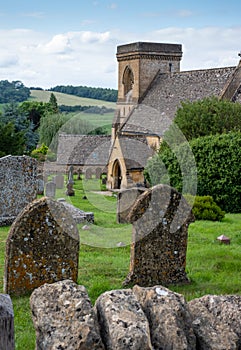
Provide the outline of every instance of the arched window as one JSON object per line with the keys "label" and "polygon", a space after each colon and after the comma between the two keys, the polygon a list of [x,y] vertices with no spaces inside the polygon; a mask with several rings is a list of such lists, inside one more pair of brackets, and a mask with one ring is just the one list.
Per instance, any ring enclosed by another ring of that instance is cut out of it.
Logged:
{"label": "arched window", "polygon": [[128,66],[127,66],[124,71],[122,83],[124,84],[124,95],[126,96],[132,89],[134,82],[134,76],[132,71],[130,67]]}

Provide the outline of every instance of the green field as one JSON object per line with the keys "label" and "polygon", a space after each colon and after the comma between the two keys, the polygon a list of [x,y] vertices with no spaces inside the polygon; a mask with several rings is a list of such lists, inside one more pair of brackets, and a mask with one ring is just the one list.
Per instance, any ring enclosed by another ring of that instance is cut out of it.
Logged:
{"label": "green field", "polygon": [[51,94],[52,92],[56,96],[58,105],[75,106],[75,105],[88,106],[100,106],[98,107],[104,106],[108,108],[115,108],[116,104],[113,102],[104,101],[100,100],[79,97],[74,95],[66,94],[58,92],[53,91],[37,90],[31,90],[31,93],[30,100],[40,102],[48,102]]}
{"label": "green field", "polygon": [[[79,224],[80,240],[81,244],[79,256],[79,266],[78,283],[85,286],[93,303],[100,294],[107,290],[123,288],[122,284],[129,270],[131,231],[131,225],[124,224],[120,225],[116,223],[116,197],[93,193],[101,189],[98,180],[93,180],[86,182],[75,179],[75,196],[68,199],[71,203],[86,211],[93,211],[95,215],[95,224],[90,226],[88,231],[83,230]],[[225,218],[220,222],[197,221],[189,226],[189,233],[186,270],[191,283],[184,286],[169,286],[171,290],[184,294],[187,300],[202,296],[206,294],[241,294],[241,214],[226,214]],[[29,297],[12,298],[14,306],[15,320],[16,350],[34,350],[35,338],[30,312]],[[2,282],[3,276],[4,256],[5,244],[8,233],[9,227],[0,228],[0,273]],[[231,245],[222,245],[216,239],[221,233],[231,238]],[[57,197],[65,197],[65,189],[58,190]],[[121,241],[127,245],[117,249],[116,244]],[[85,194],[89,200],[82,199]],[[0,291],[3,287],[1,281]]]}

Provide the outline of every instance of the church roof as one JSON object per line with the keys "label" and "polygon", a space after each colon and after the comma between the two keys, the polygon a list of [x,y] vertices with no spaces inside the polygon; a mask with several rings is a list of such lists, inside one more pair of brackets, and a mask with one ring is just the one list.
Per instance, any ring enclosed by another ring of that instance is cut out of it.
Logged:
{"label": "church roof", "polygon": [[82,166],[85,165],[95,166],[99,165],[102,166],[106,166],[108,162],[109,153],[111,142],[110,136],[100,135],[80,135],[64,134],[60,134],[58,141],[57,160],[57,164],[65,165],[69,164]]}
{"label": "church roof", "polygon": [[209,69],[203,70],[189,71],[167,74],[160,73],[153,82],[146,93],[142,101],[130,114],[126,121],[122,126],[120,131],[122,133],[129,134],[136,133],[156,135],[162,136],[172,122],[175,116],[175,114],[182,101],[193,101],[213,96],[220,96],[227,82],[231,77],[236,67],[226,67],[224,68]]}

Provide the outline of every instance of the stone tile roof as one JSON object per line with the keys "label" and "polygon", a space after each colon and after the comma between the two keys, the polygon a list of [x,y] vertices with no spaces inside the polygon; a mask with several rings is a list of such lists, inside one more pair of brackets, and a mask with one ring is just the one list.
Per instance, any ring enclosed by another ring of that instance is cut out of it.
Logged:
{"label": "stone tile roof", "polygon": [[148,144],[145,137],[140,136],[136,137],[130,137],[120,136],[119,140],[122,153],[125,160],[125,163],[127,170],[136,169],[143,169],[145,166],[149,157],[153,156],[154,152],[154,151]]}
{"label": "stone tile roof", "polygon": [[187,71],[170,74],[166,74],[160,73],[154,81],[145,95],[141,104],[136,107],[129,116],[126,122],[122,125],[121,130],[122,133],[131,133],[154,134],[162,136],[174,118],[177,108],[180,107],[182,100],[194,101],[205,97],[220,96],[223,89],[235,70],[235,67],[226,67],[224,68],[211,69],[192,71]]}
{"label": "stone tile roof", "polygon": [[65,165],[69,164],[82,166],[83,165],[97,166],[98,165],[103,166],[107,165],[108,161],[109,153],[111,142],[111,137],[103,135],[80,135],[60,134],[59,137],[58,147],[57,154],[57,164]]}

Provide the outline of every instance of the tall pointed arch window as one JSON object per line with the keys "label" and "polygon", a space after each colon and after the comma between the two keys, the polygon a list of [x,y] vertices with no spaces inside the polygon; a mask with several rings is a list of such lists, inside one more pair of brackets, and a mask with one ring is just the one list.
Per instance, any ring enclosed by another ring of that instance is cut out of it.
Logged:
{"label": "tall pointed arch window", "polygon": [[132,91],[133,86],[134,82],[134,76],[132,70],[129,66],[127,66],[124,71],[123,77],[123,81],[122,82],[124,85],[124,93],[125,97],[130,91]]}

